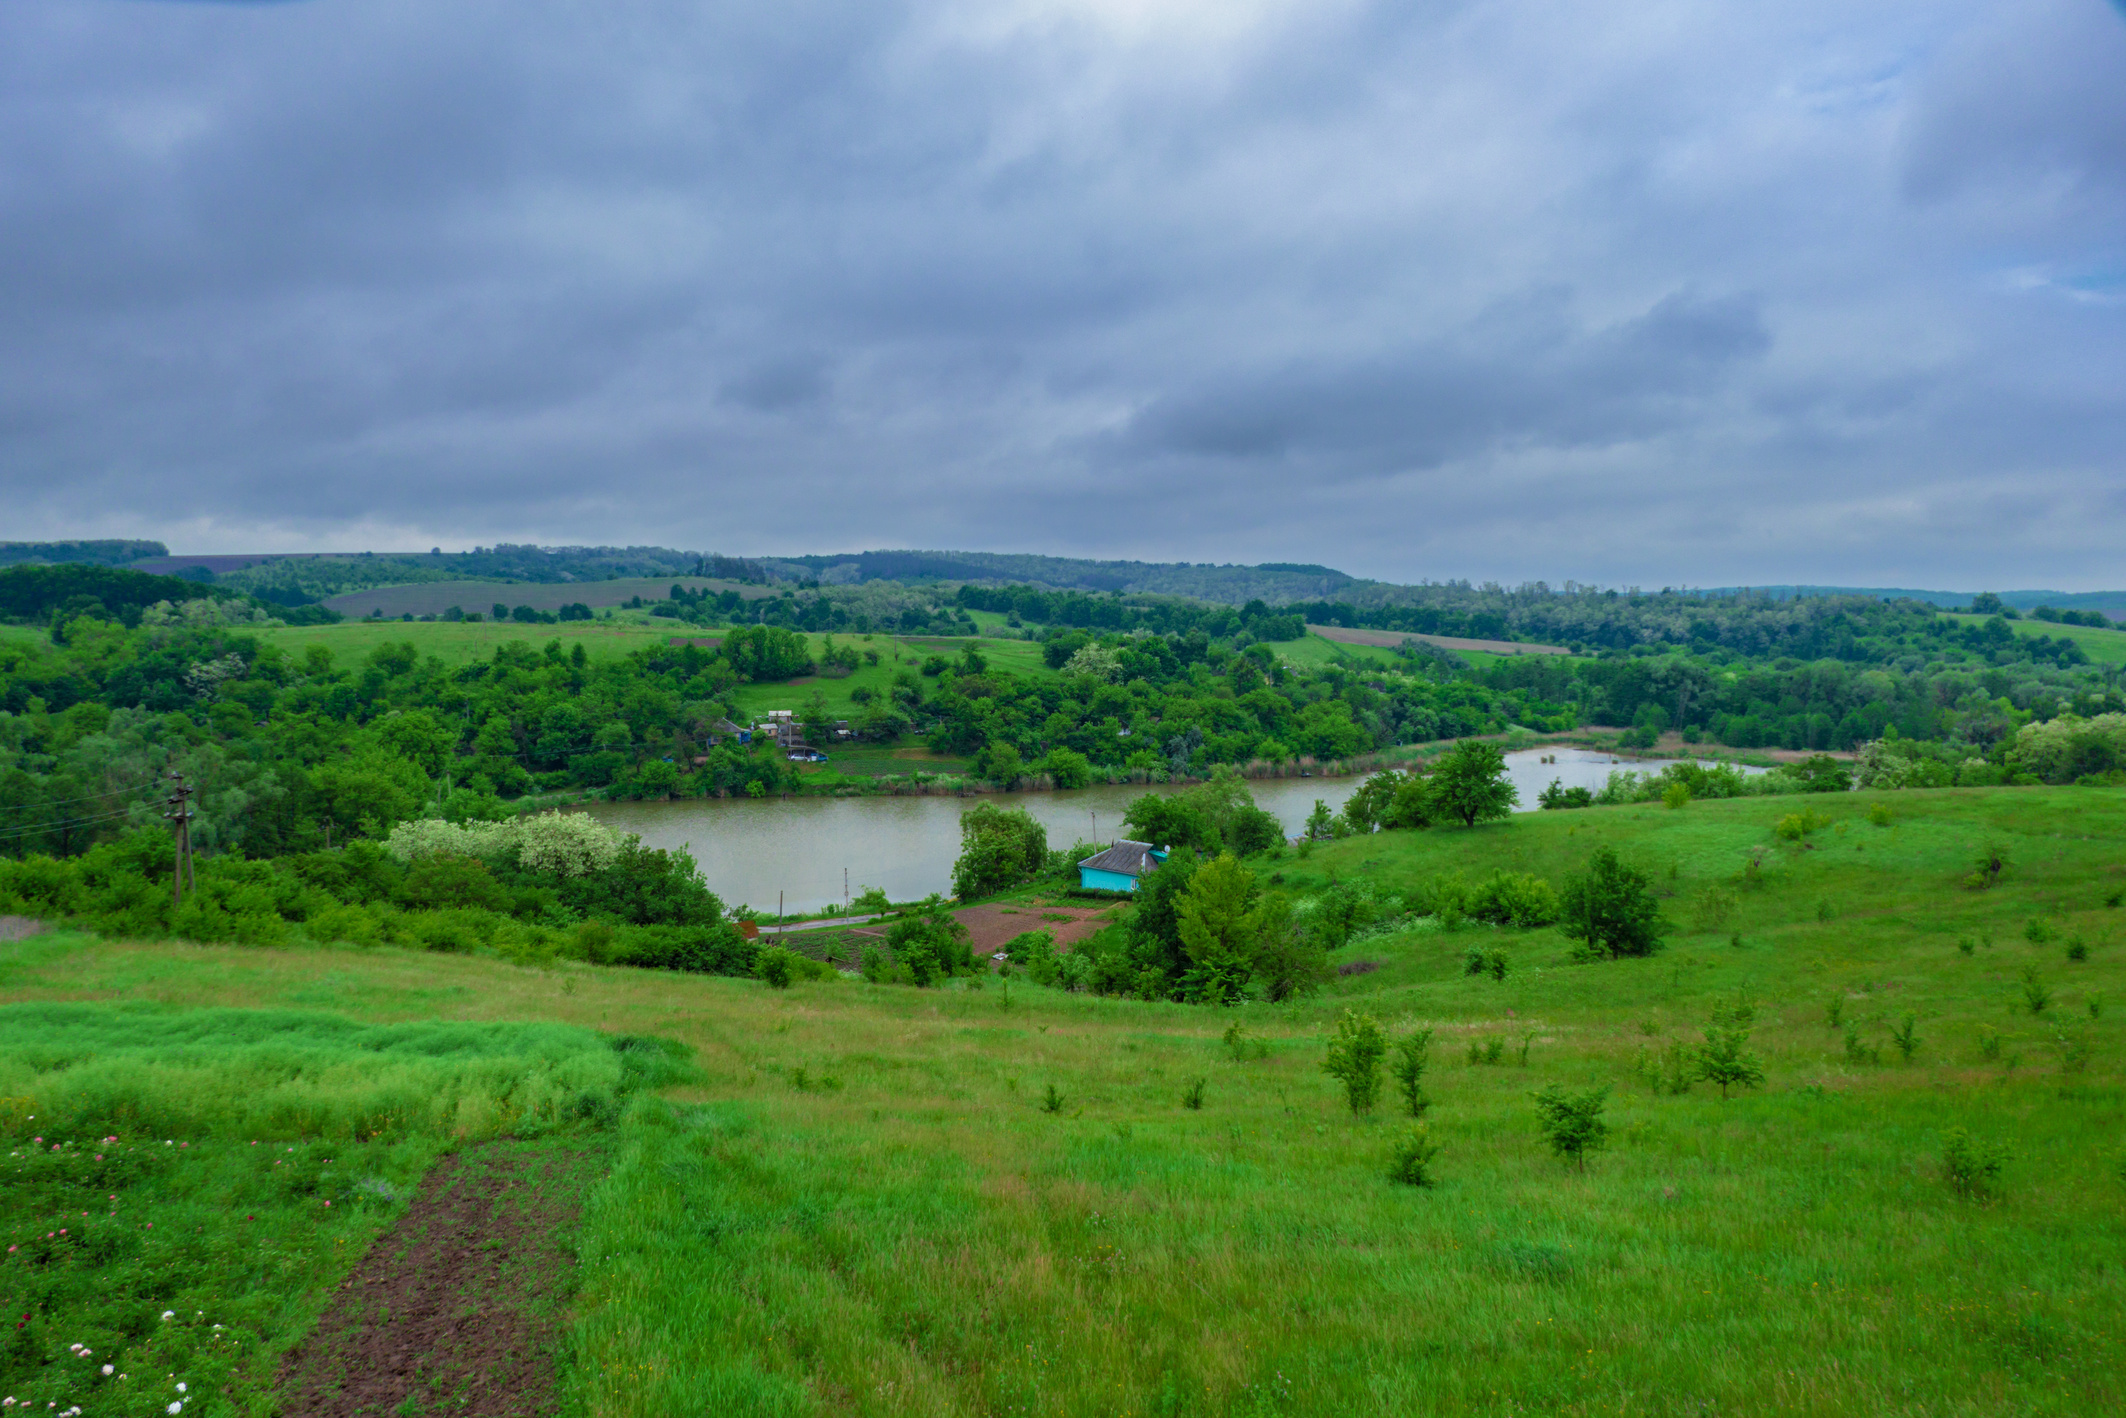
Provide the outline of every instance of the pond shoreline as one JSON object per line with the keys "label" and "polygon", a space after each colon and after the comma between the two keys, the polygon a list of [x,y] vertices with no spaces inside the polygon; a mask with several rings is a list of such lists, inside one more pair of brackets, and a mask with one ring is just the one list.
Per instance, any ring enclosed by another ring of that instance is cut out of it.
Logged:
{"label": "pond shoreline", "polygon": [[[1206,777],[1171,778],[1142,771],[1095,776],[1079,788],[1060,788],[1046,775],[1026,775],[1007,786],[958,774],[833,775],[833,782],[803,784],[762,801],[842,798],[1035,795],[1107,787],[1178,788],[1207,781]],[[1778,749],[1734,749],[1684,742],[1671,733],[1651,748],[1621,748],[1604,738],[1624,731],[1597,728],[1565,734],[1510,734],[1475,736],[1474,741],[1495,743],[1512,753],[1548,748],[1570,748],[1607,753],[1623,761],[1663,763],[1681,758],[1765,768],[1811,756],[1809,752]],[[1278,764],[1259,760],[1235,766],[1244,781],[1276,781],[1302,779],[1341,780],[1409,766],[1442,755],[1464,740],[1439,740],[1326,762],[1303,758]],[[559,794],[530,794],[518,801],[520,811],[538,811],[601,803],[644,802],[734,801],[745,796],[724,790],[707,793],[676,792],[660,797],[628,797],[591,789]],[[1854,754],[1828,753],[1831,757],[1849,761]]]}

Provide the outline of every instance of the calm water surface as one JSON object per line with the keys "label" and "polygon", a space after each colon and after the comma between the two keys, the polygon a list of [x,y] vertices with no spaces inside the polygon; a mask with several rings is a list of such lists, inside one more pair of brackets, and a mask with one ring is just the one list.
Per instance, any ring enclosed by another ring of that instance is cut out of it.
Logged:
{"label": "calm water surface", "polygon": [[[788,913],[815,911],[844,900],[844,881],[850,894],[875,885],[897,901],[950,890],[951,867],[959,852],[959,815],[982,800],[1025,809],[1045,826],[1052,848],[1078,841],[1105,843],[1121,835],[1121,817],[1131,801],[1146,792],[1176,792],[1168,785],[1132,785],[966,798],[944,796],[820,798],[756,801],[740,798],[598,804],[589,809],[600,821],[640,835],[646,846],[685,849],[698,861],[709,884],[726,902],[774,911],[779,892]],[[1537,796],[1551,780],[1598,790],[1616,769],[1659,770],[1668,760],[1626,760],[1607,753],[1562,748],[1513,752],[1505,758],[1523,810],[1535,809]],[[1364,779],[1356,777],[1253,780],[1248,784],[1257,804],[1280,819],[1288,836],[1298,834],[1317,799],[1338,810]]]}

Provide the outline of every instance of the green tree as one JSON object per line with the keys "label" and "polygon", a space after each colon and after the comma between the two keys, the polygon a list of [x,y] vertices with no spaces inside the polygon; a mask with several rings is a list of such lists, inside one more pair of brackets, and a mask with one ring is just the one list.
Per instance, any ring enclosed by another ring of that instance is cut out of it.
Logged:
{"label": "green tree", "polygon": [[1324,801],[1316,798],[1313,810],[1306,822],[1303,835],[1308,841],[1326,841],[1336,836],[1335,816]]}
{"label": "green tree", "polygon": [[1254,939],[1252,967],[1254,983],[1260,988],[1263,998],[1275,1003],[1312,993],[1330,975],[1326,953],[1312,933],[1302,928],[1294,919],[1289,898],[1279,891],[1264,895],[1250,914],[1249,927]]}
{"label": "green tree", "polygon": [[1371,1111],[1379,1091],[1381,1062],[1387,1050],[1387,1042],[1379,1024],[1369,1015],[1359,1014],[1346,1009],[1330,1042],[1322,1068],[1343,1083],[1347,1104],[1355,1115]]}
{"label": "green tree", "polygon": [[1036,767],[1050,776],[1058,789],[1086,787],[1092,781],[1093,773],[1091,763],[1084,755],[1066,747],[1054,747],[1045,755]]}
{"label": "green tree", "polygon": [[1046,831],[1023,809],[1005,809],[983,802],[962,815],[961,824],[962,851],[954,866],[953,891],[964,902],[1032,880],[1047,865]]}
{"label": "green tree", "polygon": [[1715,1008],[1712,1024],[1703,1031],[1705,1043],[1694,1051],[1696,1077],[1719,1086],[1723,1099],[1727,1098],[1732,1087],[1754,1088],[1762,1085],[1764,1074],[1760,1059],[1747,1051],[1753,1012],[1747,1004],[1737,1002],[1736,1006]]}
{"label": "green tree", "polygon": [[1586,872],[1569,876],[1560,897],[1560,929],[1569,936],[1583,942],[1586,951],[1599,957],[1646,956],[1657,951],[1668,928],[1646,873],[1622,864],[1611,849],[1603,846],[1593,853]]}
{"label": "green tree", "polygon": [[1587,1153],[1603,1149],[1607,1142],[1608,1128],[1602,1116],[1609,1090],[1605,1085],[1577,1094],[1568,1093],[1560,1086],[1554,1084],[1533,1095],[1541,1132],[1556,1154],[1573,1162],[1584,1172]]}
{"label": "green tree", "polygon": [[1019,751],[1007,742],[993,741],[976,754],[971,765],[972,772],[983,780],[1007,787],[1024,775],[1026,770]]}
{"label": "green tree", "polygon": [[1194,849],[1184,846],[1173,851],[1162,865],[1139,880],[1127,929],[1132,957],[1160,968],[1170,983],[1177,983],[1189,967],[1189,958],[1179,932],[1179,905],[1201,863]]}
{"label": "green tree", "polygon": [[1464,738],[1439,762],[1430,778],[1430,799],[1441,815],[1459,818],[1466,826],[1507,817],[1518,800],[1517,791],[1508,779],[1503,753],[1495,744]]}
{"label": "green tree", "polygon": [[1240,999],[1249,980],[1260,922],[1253,915],[1254,876],[1229,853],[1224,853],[1195,872],[1176,905],[1177,931],[1190,965],[1181,982],[1189,1000],[1229,1005]]}
{"label": "green tree", "polygon": [[802,705],[798,718],[805,742],[816,749],[825,747],[833,741],[833,722],[821,691],[814,687]]}
{"label": "green tree", "polygon": [[1429,1048],[1435,1032],[1428,1028],[1400,1037],[1395,1041],[1389,1071],[1396,1081],[1406,1107],[1413,1118],[1421,1118],[1429,1106],[1429,1101],[1422,1089],[1422,1080],[1429,1063]]}

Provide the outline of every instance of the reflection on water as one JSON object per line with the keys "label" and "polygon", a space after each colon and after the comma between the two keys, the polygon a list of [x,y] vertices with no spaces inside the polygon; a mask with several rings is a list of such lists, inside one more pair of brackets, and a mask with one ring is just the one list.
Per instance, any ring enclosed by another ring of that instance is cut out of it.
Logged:
{"label": "reflection on water", "polygon": [[[866,886],[878,886],[898,901],[950,890],[951,867],[959,852],[959,816],[979,800],[1027,809],[1046,828],[1052,848],[1080,841],[1105,843],[1122,835],[1121,818],[1129,803],[1145,792],[1172,792],[1170,785],[1129,785],[963,799],[947,796],[820,798],[756,801],[743,798],[597,804],[589,810],[603,822],[640,835],[648,847],[684,848],[698,861],[709,884],[726,902],[774,911],[779,893],[787,912],[811,912],[843,900]],[[1568,786],[1602,787],[1609,773],[1623,768],[1657,771],[1666,760],[1628,761],[1603,753],[1561,748],[1507,754],[1507,765],[1524,811],[1534,809],[1537,795],[1555,777]],[[1280,818],[1288,835],[1296,835],[1318,799],[1338,810],[1363,779],[1253,779],[1248,785],[1258,805]]]}

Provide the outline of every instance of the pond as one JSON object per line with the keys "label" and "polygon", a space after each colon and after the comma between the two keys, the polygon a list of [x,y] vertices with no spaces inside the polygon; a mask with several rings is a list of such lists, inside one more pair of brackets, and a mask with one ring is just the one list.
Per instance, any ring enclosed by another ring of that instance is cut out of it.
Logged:
{"label": "pond", "polygon": [[[1107,843],[1122,835],[1121,819],[1129,803],[1145,793],[1178,791],[1169,785],[1129,785],[963,798],[948,796],[805,798],[757,801],[744,798],[602,803],[589,809],[600,821],[640,836],[647,847],[685,849],[700,865],[706,881],[727,904],[774,911],[779,897],[790,914],[816,912],[872,885],[896,900],[916,899],[933,892],[949,892],[952,866],[959,853],[959,817],[981,800],[1025,809],[1046,828],[1052,848],[1078,841]],[[1670,760],[1630,760],[1595,751],[1557,748],[1509,753],[1506,762],[1523,810],[1534,810],[1537,796],[1552,780],[1599,790],[1613,770],[1657,771]],[[1254,779],[1248,785],[1258,805],[1279,818],[1288,836],[1297,835],[1318,799],[1339,810],[1363,777]]]}

